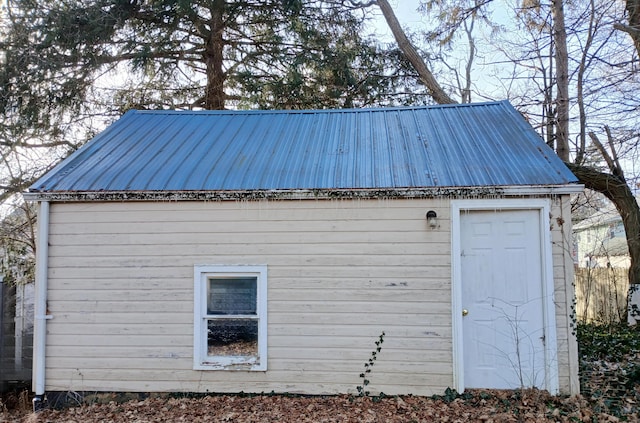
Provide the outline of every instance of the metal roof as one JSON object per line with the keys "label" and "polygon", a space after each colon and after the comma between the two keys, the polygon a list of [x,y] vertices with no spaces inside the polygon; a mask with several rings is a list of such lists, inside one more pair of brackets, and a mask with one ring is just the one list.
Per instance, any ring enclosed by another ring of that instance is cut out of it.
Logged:
{"label": "metal roof", "polygon": [[30,193],[212,191],[363,189],[562,185],[577,182],[575,177],[516,110],[506,101],[485,103],[401,108],[285,111],[130,111],[36,182],[30,188]]}

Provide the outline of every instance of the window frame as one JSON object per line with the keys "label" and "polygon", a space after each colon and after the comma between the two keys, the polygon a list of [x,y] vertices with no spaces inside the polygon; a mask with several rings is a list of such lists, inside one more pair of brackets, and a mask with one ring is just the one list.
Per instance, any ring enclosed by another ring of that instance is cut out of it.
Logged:
{"label": "window frame", "polygon": [[[194,370],[238,370],[261,371],[267,371],[267,265],[194,265],[194,359],[193,366]],[[208,356],[208,350],[207,323],[211,316],[207,312],[207,289],[208,281],[210,277],[223,278],[256,278],[256,318],[258,322],[258,356]]]}

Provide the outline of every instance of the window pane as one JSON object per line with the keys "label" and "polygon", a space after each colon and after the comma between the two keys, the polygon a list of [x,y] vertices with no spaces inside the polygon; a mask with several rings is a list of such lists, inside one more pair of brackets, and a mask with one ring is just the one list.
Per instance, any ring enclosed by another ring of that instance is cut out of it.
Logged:
{"label": "window pane", "polygon": [[207,314],[215,314],[230,315],[235,314],[252,315],[256,315],[257,291],[257,278],[253,277],[243,278],[209,278],[208,283]]}
{"label": "window pane", "polygon": [[207,351],[209,356],[258,356],[258,320],[236,319],[216,319],[207,321],[208,333]]}

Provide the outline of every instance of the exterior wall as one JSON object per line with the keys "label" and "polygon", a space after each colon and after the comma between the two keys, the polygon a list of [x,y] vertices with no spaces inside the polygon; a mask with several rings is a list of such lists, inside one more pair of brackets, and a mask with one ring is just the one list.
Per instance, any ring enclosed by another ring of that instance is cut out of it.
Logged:
{"label": "exterior wall", "polygon": [[[619,244],[626,245],[626,236],[623,224],[620,218],[619,219],[605,224],[595,225],[584,227],[574,231],[577,247],[577,263],[579,267],[591,268],[602,267],[609,267],[628,268],[630,265],[630,257],[627,251],[620,251]],[[616,243],[616,247],[611,252],[607,247],[614,238],[621,243]]]}
{"label": "exterior wall", "polygon": [[[48,308],[54,319],[48,320],[46,390],[186,391],[249,392],[265,391],[319,393],[354,392],[379,333],[386,331],[384,346],[370,378],[372,391],[425,394],[441,391],[452,384],[448,207],[446,202],[376,200],[372,201],[230,202],[51,204]],[[195,264],[268,264],[268,372],[193,371],[193,268]],[[434,207],[443,220],[439,231],[428,230],[424,213]]]}
{"label": "exterior wall", "polygon": [[576,320],[574,305],[575,294],[573,285],[574,275],[574,264],[571,252],[571,206],[570,197],[566,195],[553,199],[550,217],[551,239],[553,246],[553,270],[555,290],[556,320],[557,329],[559,386],[562,393],[576,395],[580,393],[578,374],[578,344],[574,333]]}
{"label": "exterior wall", "polygon": [[[453,385],[451,310],[451,250],[450,209],[448,200],[390,200],[327,201],[59,203],[51,205],[48,309],[53,318],[47,321],[46,391],[300,392],[310,394],[354,393],[380,332],[387,333],[376,363],[369,376],[371,393],[431,395]],[[268,371],[193,371],[193,269],[196,264],[268,264]],[[562,241],[569,235],[553,224],[554,258],[561,391],[569,392],[572,343],[566,310],[572,299],[571,285],[565,283],[571,258]],[[430,230],[424,217],[427,210],[437,211],[440,227]],[[552,208],[554,215],[571,221],[560,198]]]}

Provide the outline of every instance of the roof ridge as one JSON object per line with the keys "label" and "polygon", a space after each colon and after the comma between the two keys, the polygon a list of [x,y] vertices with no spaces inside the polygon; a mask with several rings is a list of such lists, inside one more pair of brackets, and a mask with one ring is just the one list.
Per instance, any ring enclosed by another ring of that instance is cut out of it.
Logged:
{"label": "roof ridge", "polygon": [[155,114],[258,114],[305,114],[328,113],[359,113],[382,112],[400,111],[423,110],[429,110],[442,108],[479,107],[494,106],[508,104],[508,100],[498,100],[494,101],[471,103],[462,103],[406,106],[378,107],[346,108],[342,109],[236,109],[214,110],[188,110],[166,109],[151,110],[131,109],[125,113]]}

